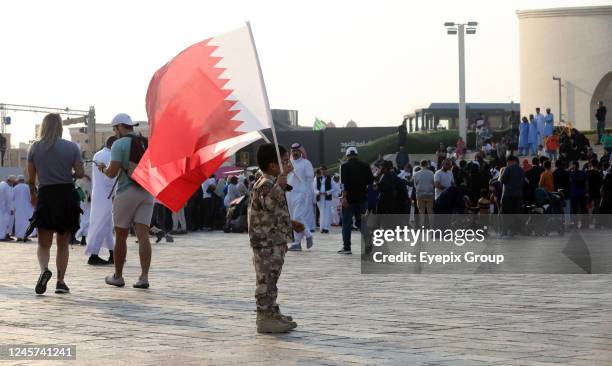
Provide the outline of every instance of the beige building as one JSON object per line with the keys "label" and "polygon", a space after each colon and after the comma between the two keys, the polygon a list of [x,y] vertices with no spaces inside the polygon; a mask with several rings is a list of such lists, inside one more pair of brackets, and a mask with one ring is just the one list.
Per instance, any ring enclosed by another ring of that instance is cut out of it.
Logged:
{"label": "beige building", "polygon": [[[541,107],[543,113],[548,106],[555,115],[555,120],[559,122],[559,94],[558,81],[553,80],[553,76],[562,78],[562,120],[570,122],[579,129],[595,129],[596,123],[594,116],[598,100],[603,100],[608,109],[612,108],[612,6],[595,6],[591,7],[560,8],[518,11],[520,52],[520,89],[521,115],[535,114],[535,107]],[[608,127],[612,117],[608,112]]]}
{"label": "beige building", "polygon": [[[90,149],[89,144],[89,137],[86,127],[71,127],[69,130],[72,141],[78,144],[82,151],[85,151],[85,158],[91,158],[93,155],[89,153]],[[95,151],[100,150],[105,145],[106,139],[114,134],[110,124],[96,124],[96,132]],[[149,136],[149,126],[147,121],[138,121],[139,125],[135,129],[135,131],[140,133],[145,136]]]}

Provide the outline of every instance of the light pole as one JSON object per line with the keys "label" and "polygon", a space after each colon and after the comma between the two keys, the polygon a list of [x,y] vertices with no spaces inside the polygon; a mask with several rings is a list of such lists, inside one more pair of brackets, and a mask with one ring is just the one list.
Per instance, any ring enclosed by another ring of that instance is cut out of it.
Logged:
{"label": "light pole", "polygon": [[561,122],[563,121],[562,114],[562,80],[560,77],[556,77],[554,76],[551,78],[555,81],[558,81],[558,88],[559,100],[558,98],[559,106],[559,122]]}
{"label": "light pole", "polygon": [[465,47],[464,40],[465,34],[475,34],[478,23],[474,21],[471,21],[467,23],[461,23],[447,22],[443,24],[447,29],[447,34],[452,35],[458,35],[459,72],[459,135],[467,144],[467,122],[465,96]]}

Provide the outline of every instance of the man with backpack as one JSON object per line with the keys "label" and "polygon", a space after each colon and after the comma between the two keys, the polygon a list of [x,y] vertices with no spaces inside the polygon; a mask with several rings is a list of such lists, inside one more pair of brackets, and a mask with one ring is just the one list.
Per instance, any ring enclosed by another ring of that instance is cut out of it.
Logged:
{"label": "man with backpack", "polygon": [[154,201],[152,196],[130,177],[147,148],[147,139],[134,132],[134,126],[138,125],[126,113],[120,113],[113,118],[111,125],[118,140],[113,143],[111,150],[111,159],[108,168],[102,163],[98,165],[99,170],[112,179],[117,177],[117,182],[112,212],[115,235],[115,243],[114,257],[115,273],[111,276],[107,276],[105,280],[107,284],[119,287],[126,286],[123,277],[123,270],[127,249],[127,240],[129,229],[133,225],[138,239],[141,268],[141,275],[133,287],[145,289],[149,287],[148,275],[151,259],[151,245],[149,239],[149,226],[151,222]]}

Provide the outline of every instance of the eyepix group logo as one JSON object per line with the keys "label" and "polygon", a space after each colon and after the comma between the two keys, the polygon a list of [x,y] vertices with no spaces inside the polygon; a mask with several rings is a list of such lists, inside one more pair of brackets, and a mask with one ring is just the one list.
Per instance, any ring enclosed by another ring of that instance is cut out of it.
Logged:
{"label": "eyepix group logo", "polygon": [[374,229],[372,232],[372,245],[379,247],[387,243],[393,242],[399,244],[404,243],[412,247],[419,243],[451,243],[459,247],[469,243],[481,243],[485,241],[487,234],[487,226],[475,229],[454,229],[426,228],[423,226],[420,228],[411,228],[407,226],[398,226],[393,229]]}

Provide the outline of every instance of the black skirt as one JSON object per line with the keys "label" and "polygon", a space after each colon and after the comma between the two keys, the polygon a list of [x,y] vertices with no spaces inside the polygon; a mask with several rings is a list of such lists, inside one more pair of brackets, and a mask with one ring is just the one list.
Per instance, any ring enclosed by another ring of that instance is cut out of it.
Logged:
{"label": "black skirt", "polygon": [[55,185],[50,185],[39,188],[38,197],[38,202],[31,220],[31,226],[34,228],[50,230],[61,234],[68,232],[75,234],[78,230],[80,226],[80,216],[82,212],[78,193],[75,188],[74,184],[57,184]]}

